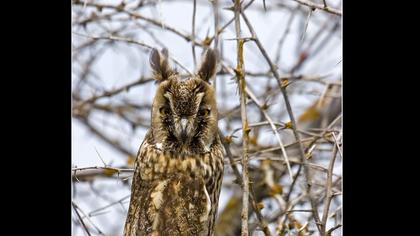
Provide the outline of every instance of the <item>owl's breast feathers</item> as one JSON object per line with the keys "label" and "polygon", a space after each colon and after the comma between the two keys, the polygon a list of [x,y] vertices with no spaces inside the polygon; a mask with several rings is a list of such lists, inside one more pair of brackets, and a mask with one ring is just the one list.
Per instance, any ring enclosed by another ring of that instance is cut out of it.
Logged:
{"label": "owl's breast feathers", "polygon": [[213,231],[214,223],[217,210],[223,171],[223,152],[219,139],[212,145],[209,152],[198,154],[189,154],[162,151],[160,144],[149,143],[147,138],[140,148],[136,163],[137,167],[133,177],[132,191],[130,207],[125,228],[125,235],[144,235],[207,235]]}

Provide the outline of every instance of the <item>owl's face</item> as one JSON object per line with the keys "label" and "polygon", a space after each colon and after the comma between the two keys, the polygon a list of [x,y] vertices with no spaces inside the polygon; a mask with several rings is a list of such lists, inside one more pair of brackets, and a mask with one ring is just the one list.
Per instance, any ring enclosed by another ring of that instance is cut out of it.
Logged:
{"label": "owl's face", "polygon": [[153,137],[156,144],[163,149],[176,152],[191,153],[199,153],[208,152],[217,134],[217,109],[213,87],[210,85],[209,80],[215,73],[216,61],[215,54],[211,51],[207,51],[205,55],[204,60],[197,74],[192,77],[185,80],[181,79],[169,66],[167,62],[167,51],[160,53],[153,49],[150,60],[155,78],[159,83],[152,107],[152,127]]}

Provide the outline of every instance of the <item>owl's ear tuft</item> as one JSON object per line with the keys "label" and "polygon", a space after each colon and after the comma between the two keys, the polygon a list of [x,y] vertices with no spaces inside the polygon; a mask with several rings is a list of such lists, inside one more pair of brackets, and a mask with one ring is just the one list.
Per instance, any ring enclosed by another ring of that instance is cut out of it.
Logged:
{"label": "owl's ear tuft", "polygon": [[210,80],[214,75],[216,71],[217,63],[217,56],[215,52],[211,49],[207,49],[207,50],[204,54],[202,61],[202,63],[198,71],[198,76],[203,80],[207,82],[211,81]]}
{"label": "owl's ear tuft", "polygon": [[161,82],[167,79],[176,72],[170,67],[168,60],[168,51],[165,47],[160,53],[157,49],[152,49],[149,60],[153,72],[154,78],[158,81],[156,82]]}

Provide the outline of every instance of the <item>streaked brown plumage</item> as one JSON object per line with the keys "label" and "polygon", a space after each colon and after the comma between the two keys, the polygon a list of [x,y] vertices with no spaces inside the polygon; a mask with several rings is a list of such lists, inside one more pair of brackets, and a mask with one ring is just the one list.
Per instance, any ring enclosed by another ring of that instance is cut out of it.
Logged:
{"label": "streaked brown plumage", "polygon": [[167,57],[167,50],[160,52],[153,50],[150,57],[150,61],[155,80],[159,83],[152,107],[152,124],[139,150],[135,165],[135,172],[133,177],[131,199],[124,231],[124,236],[145,235],[166,235],[170,236],[179,235],[212,235],[216,216],[221,186],[223,170],[223,149],[217,133],[217,109],[214,90],[209,81],[216,71],[216,55],[209,49],[205,54],[203,62],[197,74],[186,80],[182,80],[174,70],[170,68]]}

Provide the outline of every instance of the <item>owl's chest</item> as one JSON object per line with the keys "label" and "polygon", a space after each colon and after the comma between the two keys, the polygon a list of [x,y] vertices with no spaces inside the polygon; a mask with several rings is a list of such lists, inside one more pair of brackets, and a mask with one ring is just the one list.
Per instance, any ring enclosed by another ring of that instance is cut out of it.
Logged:
{"label": "owl's chest", "polygon": [[213,176],[218,168],[217,167],[221,165],[223,160],[216,155],[211,152],[200,154],[189,155],[180,153],[165,152],[158,149],[151,145],[147,145],[142,148],[140,155],[139,165],[141,173],[141,178],[144,180],[151,180],[171,177],[169,176],[183,174],[193,177],[201,177],[206,180]]}

